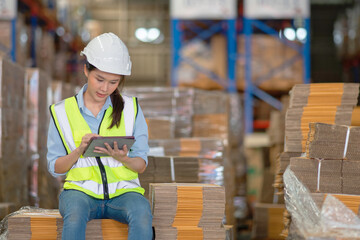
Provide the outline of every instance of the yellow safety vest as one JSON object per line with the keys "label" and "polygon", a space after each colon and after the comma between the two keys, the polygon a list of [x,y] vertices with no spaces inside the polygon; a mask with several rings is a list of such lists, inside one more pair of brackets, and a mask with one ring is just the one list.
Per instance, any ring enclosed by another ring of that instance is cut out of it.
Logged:
{"label": "yellow safety vest", "polygon": [[[129,169],[120,162],[110,157],[85,157],[81,156],[71,169],[67,173],[64,185],[64,189],[73,189],[81,191],[95,198],[102,199],[109,199],[120,195],[127,192],[137,192],[144,195],[144,190],[140,185],[138,177],[138,173]],[[68,154],[76,149],[80,144],[83,136],[91,132],[90,128],[80,112],[76,97],[71,97],[50,106],[50,111],[64,146]],[[111,115],[113,110],[111,106],[106,110],[98,131],[98,134],[102,136],[132,136],[137,110],[137,99],[133,97],[122,96],[124,100],[124,107],[119,128],[115,126],[108,130],[112,119]]]}

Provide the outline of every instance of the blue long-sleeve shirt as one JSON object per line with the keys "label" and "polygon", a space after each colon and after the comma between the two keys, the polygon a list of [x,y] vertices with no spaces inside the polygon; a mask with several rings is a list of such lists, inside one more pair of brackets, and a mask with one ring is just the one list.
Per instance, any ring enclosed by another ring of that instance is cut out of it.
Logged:
{"label": "blue long-sleeve shirt", "polygon": [[[131,148],[129,152],[129,157],[141,157],[145,161],[147,166],[147,154],[149,150],[148,141],[148,130],[146,122],[142,110],[138,104],[138,111],[134,126],[133,135],[136,141]],[[47,145],[47,150],[48,171],[55,177],[61,176],[67,173],[60,174],[55,172],[55,163],[58,158],[67,155],[66,150],[63,145],[61,138],[58,132],[54,123],[53,119],[50,119],[48,134]],[[110,106],[112,107],[112,104],[110,96],[107,98],[105,103],[100,111],[97,116],[94,116],[89,109],[86,108],[84,103],[83,94],[87,88],[87,83],[81,89],[76,96],[80,111],[85,120],[88,124],[90,128],[92,133],[98,133],[98,129],[106,109]]]}

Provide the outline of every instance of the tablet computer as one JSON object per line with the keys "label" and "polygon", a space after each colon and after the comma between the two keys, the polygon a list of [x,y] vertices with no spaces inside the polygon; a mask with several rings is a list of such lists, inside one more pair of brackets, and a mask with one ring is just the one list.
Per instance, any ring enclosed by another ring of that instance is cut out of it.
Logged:
{"label": "tablet computer", "polygon": [[95,147],[101,147],[106,148],[105,144],[103,143],[107,143],[112,147],[110,148],[114,148],[114,143],[116,140],[119,149],[122,149],[124,145],[127,145],[128,150],[130,150],[131,146],[134,144],[135,140],[133,136],[126,136],[120,137],[113,136],[109,137],[92,137],[88,146],[83,154],[83,157],[93,157],[108,156],[107,154],[103,153],[98,153],[94,152]]}

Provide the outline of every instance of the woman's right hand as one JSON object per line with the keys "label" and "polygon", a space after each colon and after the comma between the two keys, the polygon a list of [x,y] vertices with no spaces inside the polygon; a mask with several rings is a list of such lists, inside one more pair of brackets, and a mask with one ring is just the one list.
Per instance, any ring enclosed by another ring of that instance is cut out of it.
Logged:
{"label": "woman's right hand", "polygon": [[78,147],[81,153],[82,154],[83,154],[90,141],[91,138],[94,137],[99,137],[100,135],[92,133],[91,134],[87,134],[82,137],[82,140],[80,146]]}

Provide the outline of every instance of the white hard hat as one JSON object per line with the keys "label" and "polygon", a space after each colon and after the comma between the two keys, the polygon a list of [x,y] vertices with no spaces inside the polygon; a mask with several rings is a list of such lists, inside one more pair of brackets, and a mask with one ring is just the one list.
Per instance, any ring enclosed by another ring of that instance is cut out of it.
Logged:
{"label": "white hard hat", "polygon": [[131,75],[131,66],[132,66],[128,50],[126,46],[119,37],[112,33],[104,33],[91,40],[88,44],[80,54],[81,56],[85,55],[88,62],[100,70],[105,72],[117,74],[122,75]]}

